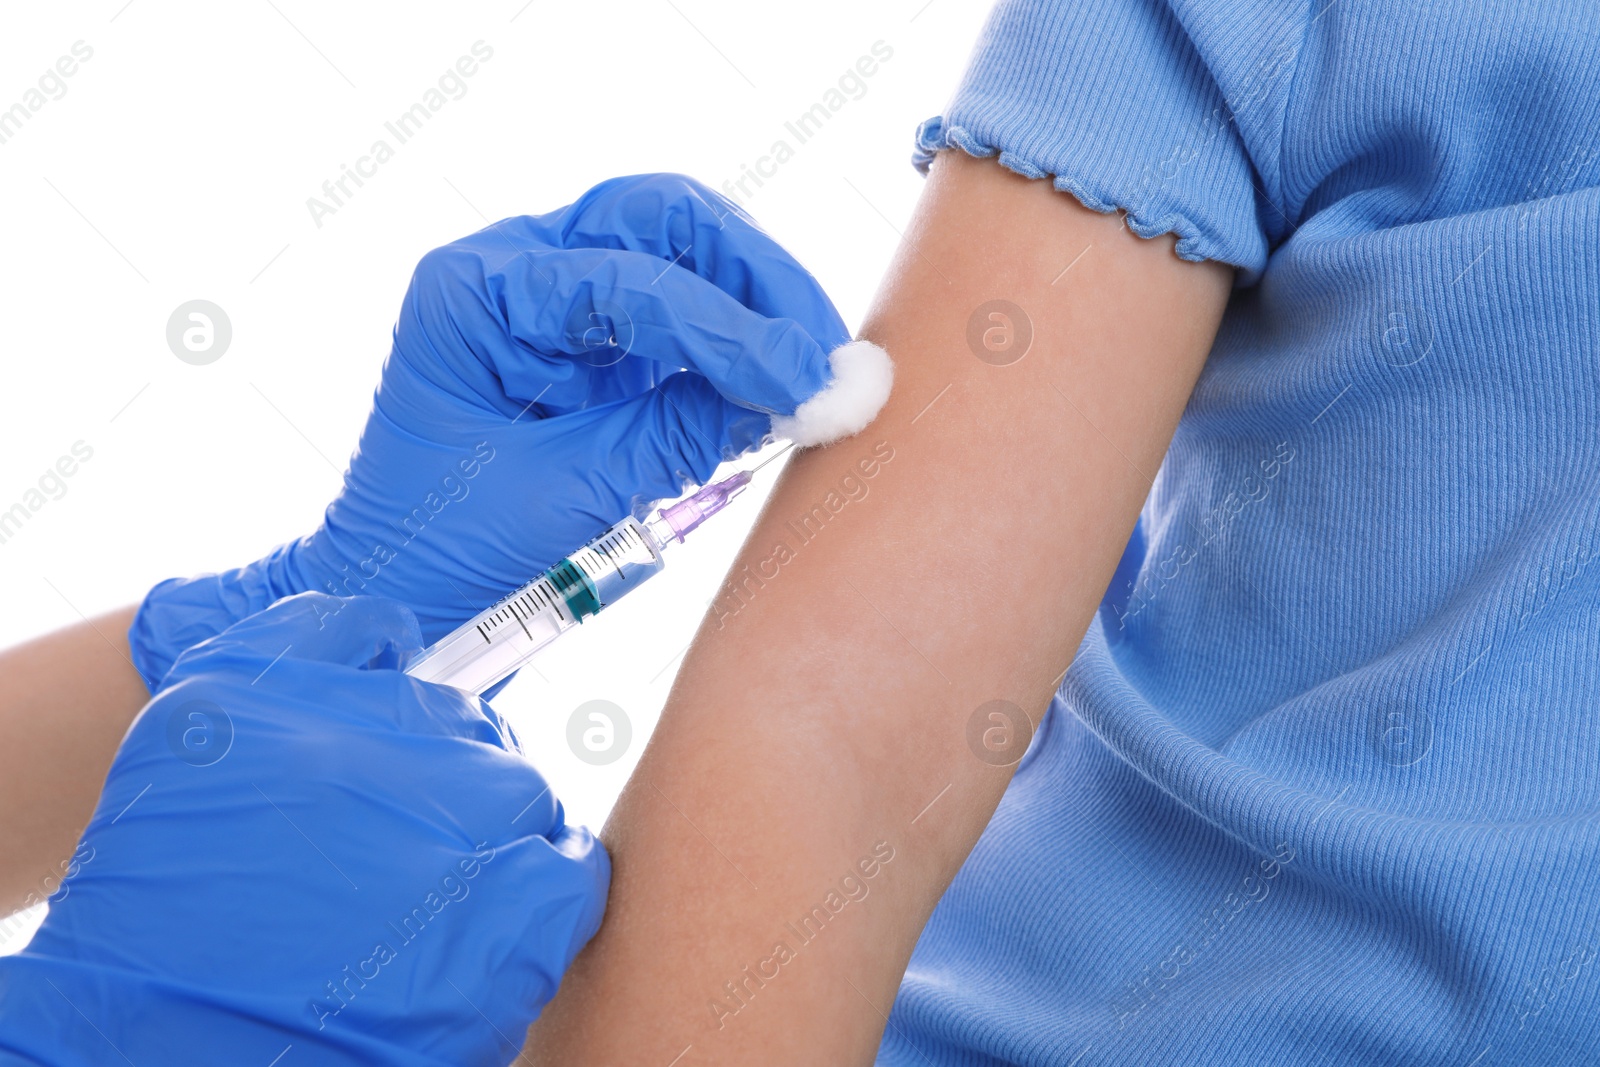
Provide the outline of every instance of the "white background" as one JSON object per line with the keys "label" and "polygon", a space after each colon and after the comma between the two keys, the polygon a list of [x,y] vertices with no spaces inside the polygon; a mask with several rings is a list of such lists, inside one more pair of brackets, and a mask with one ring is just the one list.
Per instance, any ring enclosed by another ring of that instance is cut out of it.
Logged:
{"label": "white background", "polygon": [[[411,268],[423,253],[498,218],[555,209],[611,175],[679,170],[719,188],[784,138],[796,154],[744,202],[755,218],[818,276],[852,328],[858,325],[923,183],[908,163],[916,123],[940,111],[954,87],[985,11],[973,0],[838,0],[782,5],[686,0],[317,6],[304,0],[243,0],[237,3],[105,0],[99,3],[7,5],[0,34],[0,110],[17,103],[79,40],[94,54],[0,149],[5,227],[0,286],[8,355],[0,404],[0,512],[15,504],[79,440],[94,454],[0,551],[0,646],[135,601],[160,578],[239,565],[316,526],[361,427]],[[674,553],[669,569],[616,610],[561,640],[496,699],[576,821],[599,827],[644,745],[692,632],[771,484],[772,465],[741,501]],[[494,56],[319,229],[305,203],[385,131],[480,39]],[[578,704],[600,697],[622,706],[634,726],[628,753],[610,766],[590,767],[567,750],[566,721]],[[233,323],[230,349],[208,367],[181,363],[166,346],[165,323],[177,305],[198,297],[220,304]],[[799,145],[783,124],[810,109],[879,40],[894,53],[813,139]]]}

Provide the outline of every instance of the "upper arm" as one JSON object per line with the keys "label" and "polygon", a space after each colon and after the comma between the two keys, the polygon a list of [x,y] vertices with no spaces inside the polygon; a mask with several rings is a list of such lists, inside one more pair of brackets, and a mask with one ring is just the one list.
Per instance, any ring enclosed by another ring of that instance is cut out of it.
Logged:
{"label": "upper arm", "polygon": [[[861,332],[896,358],[896,390],[878,420],[859,436],[797,456],[782,477],[685,663],[660,723],[605,831],[616,870],[608,919],[534,1032],[534,1056],[550,1063],[623,1062],[698,1063],[869,1062],[918,932],[997,805],[1012,769],[979,758],[969,744],[968,723],[986,702],[1008,700],[1036,724],[1096,609],[1209,349],[1231,286],[1230,267],[1179,260],[1169,236],[1146,241],[1050,187],[954,151],[940,154],[910,230]],[[998,299],[1008,320],[987,318],[986,303]]]}

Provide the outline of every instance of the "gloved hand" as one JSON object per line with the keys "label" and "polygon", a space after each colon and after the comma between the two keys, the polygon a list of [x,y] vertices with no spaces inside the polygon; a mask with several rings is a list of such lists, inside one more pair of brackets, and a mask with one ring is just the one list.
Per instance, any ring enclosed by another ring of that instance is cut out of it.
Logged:
{"label": "gloved hand", "polygon": [[21,955],[0,959],[0,1064],[271,1064],[291,1046],[281,1065],[508,1063],[573,957],[598,928],[609,882],[607,854],[586,829],[565,826],[562,807],[490,707],[465,693],[361,665],[419,643],[411,612],[392,601],[308,593],[282,602],[180,656],[162,693],[148,704],[123,740],[71,871],[36,937]]}
{"label": "gloved hand", "polygon": [[679,175],[646,175],[602,182],[573,205],[545,216],[509,218],[422,258],[404,301],[373,409],[338,496],[316,532],[236,571],[161,583],[146,597],[129,635],[135,664],[153,690],[180,651],[283,596],[305,590],[390,596],[413,608],[429,644],[626,515],[708,479],[720,462],[763,444],[774,428],[806,445],[860,430],[888,397],[890,369],[883,351],[861,342],[828,352],[849,339],[844,324],[814,279],[736,207],[709,189]]}

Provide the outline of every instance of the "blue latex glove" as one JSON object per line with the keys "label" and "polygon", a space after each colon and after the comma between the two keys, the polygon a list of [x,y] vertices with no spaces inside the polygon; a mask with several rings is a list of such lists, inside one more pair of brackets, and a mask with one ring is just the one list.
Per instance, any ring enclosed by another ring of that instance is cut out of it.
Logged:
{"label": "blue latex glove", "polygon": [[423,257],[406,295],[372,411],[339,493],[316,532],[234,572],[162,583],[149,593],[129,634],[135,664],[153,689],[182,650],[281,597],[305,590],[390,596],[413,608],[429,644],[624,516],[708,479],[719,463],[766,442],[774,413],[788,416],[832,381],[829,351],[848,340],[846,327],[815,280],[731,202],[682,175],[646,175],[605,181],[571,206],[544,216],[510,218]]}
{"label": "blue latex glove", "polygon": [[607,855],[586,829],[565,827],[562,808],[489,706],[463,692],[360,666],[418,643],[415,621],[405,607],[376,597],[341,600],[313,593],[286,600],[184,654],[123,741],[76,859],[41,929],[22,955],[0,959],[0,1063],[35,1062],[61,1067],[94,1064],[269,1064],[286,1051],[281,1067],[336,1064],[451,1065],[509,1062],[572,958],[598,927],[609,882]]}

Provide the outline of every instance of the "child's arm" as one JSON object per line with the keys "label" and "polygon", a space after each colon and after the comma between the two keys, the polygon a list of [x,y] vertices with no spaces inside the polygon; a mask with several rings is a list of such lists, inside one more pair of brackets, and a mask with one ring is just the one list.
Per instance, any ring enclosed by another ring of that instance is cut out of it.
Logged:
{"label": "child's arm", "polygon": [[[974,755],[968,725],[988,701],[1013,701],[1036,724],[1095,612],[1214,337],[1231,285],[1230,267],[1179,261],[1170,236],[1146,242],[1043,183],[950,151],[938,158],[915,219],[862,332],[897,359],[896,391],[878,421],[859,436],[795,458],[733,569],[740,593],[725,593],[701,631],[650,744],[604,832],[616,870],[606,922],[531,1035],[531,1057],[540,1064],[870,1063],[911,950],[929,914],[987,823],[1012,773]],[[968,344],[973,312],[990,300],[1009,300],[1031,321],[1031,346],[1020,360],[1004,366],[981,360]],[[978,735],[999,723],[979,713]]]}
{"label": "child's arm", "polygon": [[40,903],[59,889],[79,836],[93,812],[112,759],[131,722],[150,695],[130,660],[126,634],[135,609],[128,607],[93,620],[85,620],[0,653],[0,851],[0,916]]}

